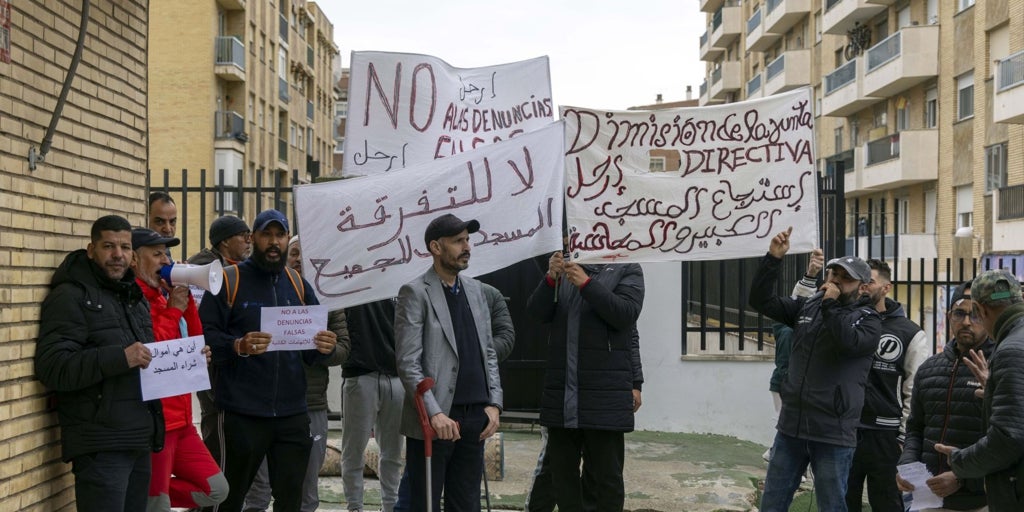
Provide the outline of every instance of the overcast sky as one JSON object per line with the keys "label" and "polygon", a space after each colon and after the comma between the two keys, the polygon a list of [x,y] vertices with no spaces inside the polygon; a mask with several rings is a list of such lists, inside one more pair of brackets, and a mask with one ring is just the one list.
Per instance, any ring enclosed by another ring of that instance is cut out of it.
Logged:
{"label": "overcast sky", "polygon": [[457,67],[474,67],[511,62],[545,55],[549,56],[554,100],[559,105],[615,109],[654,102],[659,92],[667,102],[685,99],[687,85],[692,86],[695,99],[705,71],[699,59],[698,37],[706,30],[704,13],[699,12],[698,0],[509,0],[486,1],[442,0],[427,2],[420,0],[372,0],[358,2],[323,0],[317,2],[334,25],[334,35],[345,67],[349,66],[351,50],[395,51],[433,55]]}

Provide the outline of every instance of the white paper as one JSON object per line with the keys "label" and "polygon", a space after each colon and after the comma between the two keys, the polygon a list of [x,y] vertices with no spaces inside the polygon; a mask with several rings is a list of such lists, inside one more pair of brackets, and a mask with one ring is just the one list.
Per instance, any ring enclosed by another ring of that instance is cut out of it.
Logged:
{"label": "white paper", "polygon": [[152,360],[146,369],[140,369],[140,376],[143,400],[150,400],[210,389],[209,375],[207,369],[206,356],[201,352],[205,344],[204,336],[196,336],[146,344],[152,355]]}
{"label": "white paper", "polygon": [[319,331],[326,330],[328,310],[326,306],[320,305],[301,306],[267,307],[261,308],[261,331],[272,334],[272,339],[266,351],[286,351],[316,349],[314,337]]}
{"label": "white paper", "polygon": [[[818,230],[817,179],[811,90],[806,88],[761,99],[718,106],[650,111],[613,111],[572,107],[560,108],[566,127],[565,197],[570,249],[574,261],[589,263],[715,260],[762,256],[774,236],[792,226],[790,253],[810,252],[817,244]],[[660,162],[665,172],[651,172],[652,161]]]}
{"label": "white paper", "polygon": [[924,463],[920,462],[915,462],[897,466],[898,475],[909,483],[914,486],[913,497],[910,509],[912,511],[931,508],[942,508],[943,504],[943,500],[932,492],[925,482],[933,476]]}

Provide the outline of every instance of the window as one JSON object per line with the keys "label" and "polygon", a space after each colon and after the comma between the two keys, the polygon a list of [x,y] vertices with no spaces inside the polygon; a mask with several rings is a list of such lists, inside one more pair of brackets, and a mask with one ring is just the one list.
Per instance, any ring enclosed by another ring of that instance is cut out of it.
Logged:
{"label": "window", "polygon": [[839,127],[834,130],[835,153],[838,153],[842,151],[843,145],[843,140],[842,142],[843,134],[843,127]]}
{"label": "window", "polygon": [[925,117],[924,122],[925,128],[937,128],[937,123],[938,110],[937,107],[937,88],[931,88],[926,91],[925,102]]}
{"label": "window", "polygon": [[905,234],[909,232],[909,199],[905,197],[895,199],[896,203],[898,220],[897,232],[900,234]]}
{"label": "window", "polygon": [[887,126],[887,102],[882,102],[877,104],[873,108],[873,125],[875,128]]}
{"label": "window", "polygon": [[289,128],[289,142],[291,146],[296,146],[296,127],[294,122],[291,122]]}
{"label": "window", "polygon": [[859,123],[856,121],[851,121],[850,126],[850,148],[856,148],[859,144],[859,132],[858,134]]}
{"label": "window", "polygon": [[956,187],[956,196],[957,228],[973,227],[973,187],[970,185]]}
{"label": "window", "polygon": [[901,99],[902,100],[897,102],[896,117],[896,131],[903,131],[909,129],[909,122],[906,101]]}
{"label": "window", "polygon": [[963,120],[973,117],[974,113],[974,76],[973,71],[965,74],[957,78],[957,106],[958,120]]}
{"label": "window", "polygon": [[993,190],[1007,186],[1007,143],[1004,142],[985,148],[985,193],[990,195]]}
{"label": "window", "polygon": [[973,6],[975,4],[975,0],[957,0],[958,12],[968,8],[969,7]]}
{"label": "window", "polygon": [[666,157],[660,157],[652,156],[650,159],[649,170],[652,172],[664,172],[666,165]]}

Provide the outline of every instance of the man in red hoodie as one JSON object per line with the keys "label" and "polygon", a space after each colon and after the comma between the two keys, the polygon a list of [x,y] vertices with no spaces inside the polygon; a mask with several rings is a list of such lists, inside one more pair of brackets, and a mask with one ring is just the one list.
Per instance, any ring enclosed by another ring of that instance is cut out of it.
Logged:
{"label": "man in red hoodie", "polygon": [[[228,483],[192,424],[192,398],[190,393],[161,399],[166,430],[164,449],[152,455],[152,468],[147,511],[168,511],[173,507],[191,508],[216,505],[228,496]],[[136,280],[149,304],[155,341],[163,341],[193,336],[202,335],[202,328],[197,309],[187,286],[171,287],[160,279],[160,268],[170,264],[166,249],[179,245],[180,239],[165,237],[148,228],[134,228],[132,232],[132,245],[134,253],[131,264]],[[204,345],[203,351],[209,363],[210,348]]]}

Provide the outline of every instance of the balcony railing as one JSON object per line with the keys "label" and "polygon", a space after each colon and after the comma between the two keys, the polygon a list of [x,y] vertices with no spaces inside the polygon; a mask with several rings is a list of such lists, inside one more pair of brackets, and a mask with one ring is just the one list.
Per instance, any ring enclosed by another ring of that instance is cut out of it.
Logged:
{"label": "balcony railing", "polygon": [[700,47],[703,47],[702,48],[708,44],[708,32],[706,31],[702,33],[699,39],[700,41]]}
{"label": "balcony railing", "polygon": [[717,83],[721,80],[722,74],[722,68],[720,67],[713,70],[711,76],[711,84],[713,85]]}
{"label": "balcony railing", "polygon": [[306,60],[308,67],[314,67],[315,57],[314,49],[311,45],[307,45]]}
{"label": "balcony railing", "polygon": [[856,60],[852,60],[826,76],[826,85],[825,94],[827,95],[835,91],[852,82],[856,79]]}
{"label": "balcony railing", "polygon": [[766,5],[766,13],[769,14],[775,10],[782,2],[784,0],[767,0]]}
{"label": "balcony railing", "polygon": [[712,20],[712,33],[716,30],[721,26],[723,17],[723,11],[724,7],[717,10],[714,14]]}
{"label": "balcony railing", "polygon": [[233,65],[244,71],[245,69],[245,53],[243,43],[237,38],[233,36],[220,36],[216,38],[216,65]]}
{"label": "balcony railing", "polygon": [[762,75],[759,73],[747,82],[747,96],[750,97],[760,89],[762,84]]}
{"label": "balcony railing", "polygon": [[309,120],[313,120],[314,118],[314,102],[311,100],[307,100],[307,105],[306,112],[308,121]]}
{"label": "balcony railing", "polygon": [[1004,59],[999,62],[998,91],[1008,89],[1024,82],[1024,50],[1010,56]]}
{"label": "balcony railing", "polygon": [[706,96],[708,91],[708,82],[706,78],[700,85],[699,88],[699,96],[702,97]]}
{"label": "balcony railing", "polygon": [[288,162],[288,141],[284,139],[279,138],[278,143],[278,160],[282,162]]}
{"label": "balcony railing", "polygon": [[866,165],[871,165],[898,158],[900,154],[900,137],[897,132],[896,134],[891,134],[867,143],[866,157]]}
{"label": "balcony railing", "polygon": [[844,0],[827,0],[825,4],[825,11],[827,11],[843,1]]}
{"label": "balcony railing", "polygon": [[774,60],[767,66],[766,73],[766,80],[770,80],[769,81],[782,72],[785,68],[785,54],[782,54]]}
{"label": "balcony railing", "polygon": [[284,14],[279,14],[279,36],[280,40],[286,43],[288,42],[288,34],[289,30],[288,23],[287,19]]}
{"label": "balcony railing", "polygon": [[1024,185],[1016,185],[999,188],[998,203],[998,219],[1002,220],[1019,219],[1024,218]]}
{"label": "balcony railing", "polygon": [[279,99],[285,102],[290,102],[290,96],[288,92],[288,83],[286,79],[279,77],[278,84],[279,82]]}
{"label": "balcony railing", "polygon": [[866,72],[870,72],[888,62],[900,56],[901,52],[902,31],[893,34],[870,49],[867,53],[867,63]]}
{"label": "balcony railing", "polygon": [[242,115],[234,111],[217,111],[215,114],[215,139],[237,139],[243,141],[248,140],[245,130],[245,121]]}
{"label": "balcony railing", "polygon": [[759,7],[754,13],[748,20],[747,23],[746,34],[749,35],[756,29],[760,26],[761,22],[761,11]]}

